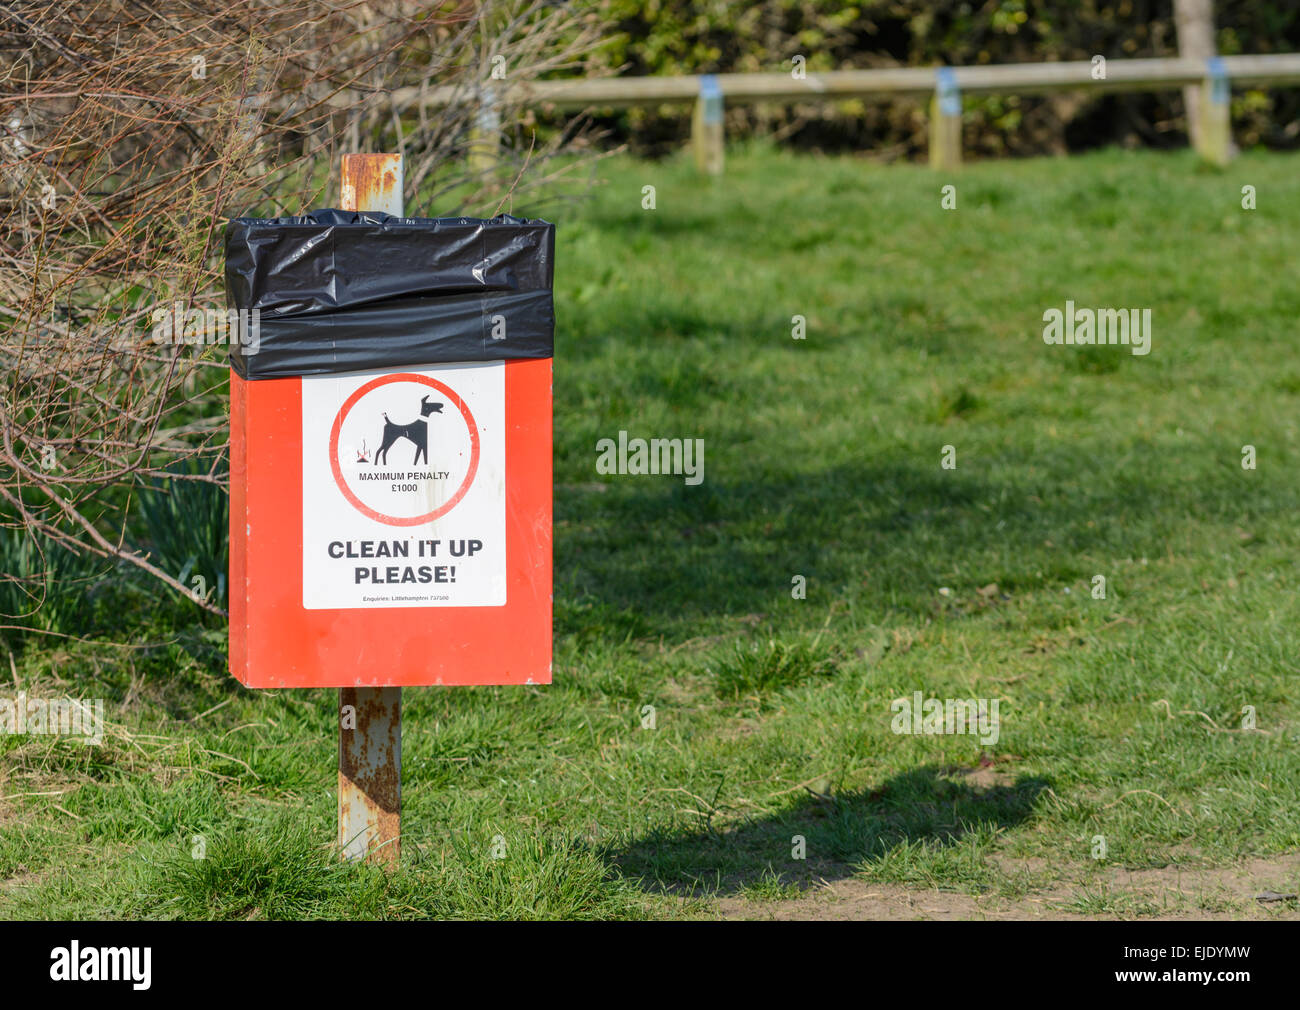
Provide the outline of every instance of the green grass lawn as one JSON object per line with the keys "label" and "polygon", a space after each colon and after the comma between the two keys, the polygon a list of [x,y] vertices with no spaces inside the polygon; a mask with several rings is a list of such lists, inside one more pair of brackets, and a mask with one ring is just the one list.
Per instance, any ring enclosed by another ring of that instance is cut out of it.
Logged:
{"label": "green grass lawn", "polygon": [[[1109,884],[1115,868],[1215,867],[1300,846],[1298,499],[1300,177],[1295,156],[1245,154],[1223,173],[1201,169],[1190,154],[1122,153],[968,165],[958,174],[756,150],[732,151],[724,178],[703,181],[688,162],[605,161],[592,199],[552,214],[557,221],[555,683],[547,688],[409,689],[405,692],[403,870],[393,875],[335,862],[336,691],[246,692],[225,674],[224,627],[174,601],[126,610],[121,626],[84,643],[44,637],[14,644],[13,680],[30,694],[104,697],[114,730],[100,749],[43,737],[0,737],[0,917],[620,917],[713,915],[719,897],[764,904],[846,877],[1016,899],[1065,885],[1086,914],[1152,914]],[[1075,305],[1152,310],[1152,352],[1045,345],[1043,312]],[[596,441],[628,436],[704,439],[704,480],[596,473]],[[926,697],[998,699],[1000,739],[892,733],[892,700]],[[940,185],[957,184],[957,210],[940,209]],[[1242,186],[1256,187],[1258,210],[1242,210]],[[791,339],[794,315],[806,317],[806,339]],[[1244,445],[1255,446],[1257,469],[1242,468]],[[656,209],[642,209],[645,185],[656,186]]]}

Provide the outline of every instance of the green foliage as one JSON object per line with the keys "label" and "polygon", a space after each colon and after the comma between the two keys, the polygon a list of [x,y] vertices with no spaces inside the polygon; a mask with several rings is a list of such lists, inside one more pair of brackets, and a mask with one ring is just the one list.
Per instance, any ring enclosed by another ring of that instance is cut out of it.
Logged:
{"label": "green foliage", "polygon": [[[187,586],[204,589],[212,603],[224,605],[228,564],[228,495],[225,489],[209,481],[189,480],[178,476],[156,479],[137,488],[138,509],[147,539],[147,548],[155,564]],[[169,472],[181,475],[208,474],[209,468],[200,457],[194,456],[168,468]]]}
{"label": "green foliage", "polygon": [[[71,551],[47,537],[10,526],[2,526],[0,530],[0,623],[64,634],[82,634],[88,630],[90,610],[88,603],[91,592],[114,567],[112,562],[83,553]],[[2,634],[13,635],[17,629],[12,628]]]}
{"label": "green foliage", "polygon": [[812,680],[831,676],[836,672],[837,664],[833,658],[819,655],[811,648],[802,644],[792,646],[769,640],[765,645],[736,646],[733,653],[719,661],[712,669],[717,692],[722,696],[736,699],[753,694],[761,695],[795,686]]}
{"label": "green foliage", "polygon": [[[807,72],[894,66],[950,66],[1078,60],[1175,56],[1177,43],[1171,4],[1157,0],[997,0],[976,4],[945,0],[865,0],[847,5],[837,0],[765,0],[700,4],[694,0],[582,0],[610,26],[610,39],[597,54],[605,69],[631,75],[677,75],[730,72],[790,72],[794,56],[803,56]],[[1167,129],[1183,115],[1181,94],[1172,92],[1148,95],[1031,97],[993,96],[965,99],[967,147],[987,155],[1057,152],[1128,140],[1156,146],[1182,142],[1184,135]],[[732,109],[727,116],[731,136],[779,131],[800,146],[875,150],[894,155],[924,153],[926,122],[912,103],[812,103],[793,110]],[[1300,50],[1300,7],[1284,1],[1222,0],[1214,5],[1219,49],[1223,55]],[[1243,91],[1234,96],[1234,126],[1239,144],[1295,147],[1298,139],[1286,127],[1300,112],[1296,89]],[[661,154],[681,143],[688,128],[681,114],[635,109],[605,122],[638,150]]]}
{"label": "green foliage", "polygon": [[137,893],[136,911],[140,916],[194,919],[236,919],[381,918],[610,920],[634,917],[640,904],[627,884],[611,883],[606,865],[592,848],[580,840],[515,832],[487,837],[476,831],[457,832],[451,839],[451,858],[432,862],[415,849],[403,871],[389,876],[375,867],[344,864],[318,837],[330,829],[327,819],[279,815],[239,825],[217,835],[181,837],[159,850],[160,858],[146,869]]}
{"label": "green foliage", "polygon": [[[25,628],[75,637],[105,627],[118,626],[133,619],[137,608],[160,594],[160,583],[130,564],[68,549],[50,537],[24,529],[12,521],[0,526],[0,623],[15,625],[3,633],[11,639],[22,639]],[[210,482],[167,477],[137,486],[131,523],[153,563],[189,587],[198,576],[213,602],[224,604],[228,563],[228,495],[225,489]],[[169,468],[178,475],[209,472],[196,456]],[[199,613],[190,600],[176,600],[190,618]]]}
{"label": "green foliage", "polygon": [[285,817],[243,825],[211,839],[202,839],[202,849],[196,849],[197,839],[176,846],[174,852],[158,864],[146,889],[146,909],[156,915],[197,919],[290,919],[311,917],[336,890],[347,868],[313,837],[309,825],[296,818]]}

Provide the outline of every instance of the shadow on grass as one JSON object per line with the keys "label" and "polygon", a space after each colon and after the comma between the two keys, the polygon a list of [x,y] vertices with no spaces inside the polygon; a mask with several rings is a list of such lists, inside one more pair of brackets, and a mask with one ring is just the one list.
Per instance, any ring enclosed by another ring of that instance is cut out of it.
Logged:
{"label": "shadow on grass", "polygon": [[[878,789],[845,793],[826,800],[809,795],[778,815],[718,831],[711,829],[657,832],[607,856],[623,878],[637,880],[646,891],[676,895],[704,892],[723,896],[737,894],[776,878],[783,884],[805,885],[848,878],[865,864],[908,879],[929,879],[932,873],[947,882],[978,879],[981,868],[957,848],[967,841],[991,840],[995,832],[1015,826],[1031,818],[1037,798],[1051,784],[1043,778],[1022,776],[1012,784],[975,785],[968,781],[970,770],[925,766],[892,777]],[[804,839],[806,859],[793,857],[798,836]]]}
{"label": "shadow on grass", "polygon": [[777,467],[762,479],[731,480],[719,462],[703,485],[689,486],[674,478],[611,478],[602,493],[581,486],[557,493],[556,573],[565,580],[556,589],[557,633],[573,633],[585,618],[568,612],[585,601],[599,601],[606,612],[634,611],[652,637],[690,618],[770,612],[789,596],[792,573],[807,576],[810,598],[873,597],[893,609],[931,615],[938,585],[951,584],[958,593],[996,581],[1004,592],[1061,591],[1060,587],[1093,575],[1099,559],[1157,556],[1192,523],[1238,523],[1245,514],[1266,522],[1296,507],[1293,489],[1249,485],[1216,460],[1229,459],[1227,452],[1191,451],[1154,469],[1145,456],[1160,457],[1156,447],[1133,448],[1103,436],[1036,450],[1003,448],[994,459],[968,458],[956,472],[940,469],[937,442],[933,459],[893,458],[834,466],[817,473],[792,473]]}

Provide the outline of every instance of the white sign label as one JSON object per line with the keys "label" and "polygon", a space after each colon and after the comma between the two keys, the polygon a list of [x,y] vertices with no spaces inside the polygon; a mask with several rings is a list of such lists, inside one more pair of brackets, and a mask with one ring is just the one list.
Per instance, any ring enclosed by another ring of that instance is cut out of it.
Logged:
{"label": "white sign label", "polygon": [[453,606],[503,606],[506,602],[504,397],[504,361],[302,377],[303,487],[303,608],[310,609]]}

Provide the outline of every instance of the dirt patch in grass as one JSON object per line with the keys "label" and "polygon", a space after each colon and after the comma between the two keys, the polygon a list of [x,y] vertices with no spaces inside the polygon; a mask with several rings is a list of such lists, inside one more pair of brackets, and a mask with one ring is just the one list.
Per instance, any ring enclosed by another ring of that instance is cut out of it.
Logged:
{"label": "dirt patch in grass", "polygon": [[[767,902],[743,897],[725,897],[715,904],[718,916],[729,919],[815,920],[993,920],[1122,919],[1180,920],[1300,919],[1300,901],[1295,898],[1300,881],[1300,852],[1277,857],[1252,859],[1228,868],[1187,868],[1175,866],[1137,870],[1113,867],[1089,880],[1067,882],[1014,899],[994,894],[976,895],[880,883],[851,878],[820,886],[796,898]],[[1005,869],[1035,871],[1031,864],[1007,860]]]}

